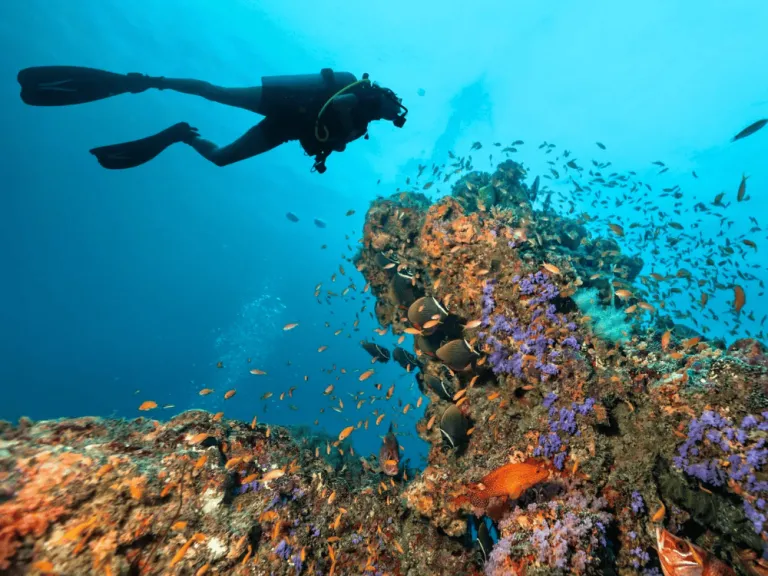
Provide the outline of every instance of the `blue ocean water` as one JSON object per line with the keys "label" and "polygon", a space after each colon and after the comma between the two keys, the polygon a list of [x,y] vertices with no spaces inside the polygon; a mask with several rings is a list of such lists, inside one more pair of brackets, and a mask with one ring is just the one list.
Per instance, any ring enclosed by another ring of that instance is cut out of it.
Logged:
{"label": "blue ocean water", "polygon": [[[727,286],[738,280],[748,292],[745,313],[735,325],[728,290],[713,291],[708,306],[722,321],[703,320],[710,332],[728,339],[759,333],[768,308],[763,294],[768,130],[732,144],[729,138],[753,121],[768,116],[768,91],[762,71],[768,58],[768,5],[755,1],[715,2],[574,3],[558,0],[544,4],[494,1],[471,7],[460,1],[368,3],[288,1],[282,2],[167,0],[50,2],[29,0],[0,7],[0,177],[3,205],[0,215],[0,387],[0,418],[95,415],[133,417],[144,399],[176,407],[151,413],[159,418],[192,407],[225,412],[225,416],[284,424],[312,424],[334,435],[384,405],[383,401],[357,411],[347,394],[373,388],[353,373],[371,366],[358,341],[375,336],[371,297],[359,293],[365,281],[351,263],[370,200],[403,188],[420,164],[445,163],[449,149],[464,156],[476,140],[486,143],[473,164],[487,170],[502,158],[487,158],[492,142],[526,141],[515,157],[534,175],[550,171],[541,141],[569,150],[581,165],[610,162],[617,172],[633,171],[653,188],[633,192],[663,209],[694,240],[644,253],[645,273],[675,274],[673,263]],[[312,73],[324,67],[370,75],[402,96],[411,113],[402,131],[385,122],[371,127],[371,137],[330,158],[326,175],[309,174],[311,163],[295,142],[243,163],[219,169],[179,144],[142,168],[113,172],[102,169],[88,152],[89,148],[147,136],[182,120],[192,123],[206,137],[223,144],[233,140],[258,121],[258,116],[186,95],[155,91],[66,108],[32,108],[20,102],[15,75],[23,67],[54,64],[90,66],[120,72],[196,78],[224,85],[248,86],[266,75]],[[660,218],[628,202],[594,206],[582,195],[574,212],[646,226]],[[389,403],[387,421],[397,421],[406,453],[417,462],[425,448],[411,434],[420,409],[404,415],[396,402]],[[419,395],[412,378],[392,363],[375,368],[384,388],[396,382],[398,400],[415,403]],[[700,238],[739,247],[726,265],[707,266]],[[725,224],[709,218],[697,228],[696,202],[710,203],[723,191]],[[358,452],[376,451],[383,429],[374,426],[353,436]],[[700,315],[699,287],[681,284],[681,293],[670,299]],[[312,292],[321,281],[323,291],[358,286],[352,296],[318,304]],[[565,197],[556,204],[568,211],[573,185],[564,180],[544,182]],[[331,382],[347,407],[339,414],[322,391]],[[734,201],[742,174],[748,174],[748,202]],[[684,198],[661,197],[663,188],[679,184]],[[291,399],[277,400],[291,386],[298,386]],[[225,402],[221,393],[233,387],[238,395]],[[297,224],[284,218],[287,210],[301,217]],[[741,245],[743,238],[756,242],[757,251]],[[663,175],[653,161],[660,160],[670,169]],[[202,387],[215,388],[216,394],[198,396]],[[266,376],[250,376],[251,367],[265,370]],[[328,223],[323,230],[311,223],[316,217]],[[287,333],[281,327],[293,321],[300,325]],[[751,273],[756,279],[739,279],[739,271]],[[443,184],[430,197],[450,192]],[[394,337],[375,338],[391,347]]]}

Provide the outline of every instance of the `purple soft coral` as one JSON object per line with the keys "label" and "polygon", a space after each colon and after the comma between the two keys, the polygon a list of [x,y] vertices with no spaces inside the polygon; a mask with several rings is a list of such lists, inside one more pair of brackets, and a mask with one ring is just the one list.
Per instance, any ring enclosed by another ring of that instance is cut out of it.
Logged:
{"label": "purple soft coral", "polygon": [[[559,295],[559,289],[544,272],[537,272],[523,277],[515,276],[513,280],[522,295],[531,297],[524,304],[530,311],[530,317],[516,317],[503,314],[493,297],[495,286],[492,282],[487,282],[483,288],[482,311],[482,325],[490,330],[483,333],[482,337],[491,350],[488,359],[495,374],[511,374],[518,378],[523,378],[523,356],[536,358],[532,365],[538,370],[542,382],[560,373],[559,364],[581,347],[575,337],[569,335],[559,344],[545,334],[548,326],[564,326],[564,318],[557,314],[556,307],[551,301]],[[576,326],[569,322],[566,326],[571,331]]]}
{"label": "purple soft coral", "polygon": [[[678,454],[673,460],[675,465],[689,475],[713,486],[723,486],[729,482],[735,483],[744,495],[743,505],[747,518],[751,521],[756,533],[760,534],[763,530],[767,520],[765,515],[757,509],[763,508],[768,497],[768,482],[758,479],[758,472],[763,472],[768,460],[768,450],[765,439],[760,432],[768,427],[768,412],[757,415],[747,415],[742,418],[740,427],[736,427],[732,420],[712,410],[703,411],[699,418],[693,418],[689,424],[687,438],[678,448]],[[753,503],[763,503],[756,508]]]}
{"label": "purple soft coral", "polygon": [[548,409],[548,432],[539,436],[538,445],[534,450],[534,456],[552,457],[554,466],[559,470],[563,469],[567,455],[568,437],[581,435],[576,416],[585,416],[593,409],[595,402],[594,398],[589,398],[582,403],[572,403],[572,409],[562,407],[558,409],[553,405],[559,397],[554,393],[550,392],[544,399],[542,403],[544,407]]}

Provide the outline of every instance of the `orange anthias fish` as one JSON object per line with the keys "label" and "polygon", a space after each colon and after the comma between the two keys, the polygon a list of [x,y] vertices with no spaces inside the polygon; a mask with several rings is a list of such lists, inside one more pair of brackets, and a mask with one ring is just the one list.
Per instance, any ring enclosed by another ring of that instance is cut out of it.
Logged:
{"label": "orange anthias fish", "polygon": [[673,535],[665,529],[657,528],[656,532],[658,556],[665,576],[735,576],[736,572],[727,565],[703,549]]}
{"label": "orange anthias fish", "polygon": [[734,308],[737,313],[741,311],[746,302],[746,295],[744,290],[741,286],[735,285],[734,288]]}
{"label": "orange anthias fish", "polygon": [[526,490],[547,479],[550,475],[551,467],[541,460],[529,459],[524,462],[506,464],[494,470],[481,479],[479,484],[469,487],[469,499],[473,506],[480,508],[486,508],[491,497],[499,497],[513,499],[519,498]]}
{"label": "orange anthias fish", "polygon": [[379,454],[379,464],[383,473],[389,476],[396,476],[399,472],[399,463],[400,457],[399,448],[399,444],[396,437],[393,432],[392,424],[390,424],[389,430],[382,443]]}

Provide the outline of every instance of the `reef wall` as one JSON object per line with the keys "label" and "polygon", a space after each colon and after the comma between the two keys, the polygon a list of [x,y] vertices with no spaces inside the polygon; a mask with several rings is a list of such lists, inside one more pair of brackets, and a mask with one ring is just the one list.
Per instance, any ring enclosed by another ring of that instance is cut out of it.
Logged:
{"label": "reef wall", "polygon": [[759,341],[740,340],[728,347],[676,324],[650,301],[638,257],[623,254],[616,240],[591,234],[588,216],[569,218],[532,206],[537,190],[523,185],[524,168],[507,160],[492,174],[471,172],[453,185],[452,193],[432,205],[422,194],[402,193],[375,201],[366,215],[363,243],[355,262],[376,299],[375,313],[382,327],[413,338],[412,351],[397,347],[391,356],[412,374],[430,401],[417,433],[431,445],[428,465],[423,471],[399,470],[396,476],[382,474],[371,460],[357,457],[343,438],[325,438],[263,424],[231,421],[203,412],[187,412],[164,424],[144,419],[127,422],[94,418],[5,425],[0,429],[0,572],[11,574],[366,574],[370,575],[489,574],[679,574],[681,549],[703,574],[767,574],[765,516],[768,405],[768,356]]}
{"label": "reef wall", "polygon": [[[487,520],[500,534],[483,544],[483,529],[474,537],[487,556],[486,574],[659,573],[664,535],[685,537],[707,550],[701,561],[715,566],[719,557],[742,573],[768,574],[763,559],[765,509],[768,412],[761,413],[767,399],[768,359],[761,343],[747,339],[726,347],[673,322],[650,302],[640,259],[623,254],[615,240],[590,234],[588,217],[568,218],[531,207],[537,191],[522,184],[523,167],[507,160],[492,174],[473,172],[454,183],[452,193],[429,207],[418,195],[401,194],[377,201],[367,215],[364,243],[356,262],[377,297],[377,317],[383,326],[414,335],[414,351],[420,368],[417,379],[431,401],[418,432],[432,445],[428,468],[404,490],[408,507],[443,533],[460,538],[467,529],[467,517]],[[542,480],[532,465],[549,472]]]}

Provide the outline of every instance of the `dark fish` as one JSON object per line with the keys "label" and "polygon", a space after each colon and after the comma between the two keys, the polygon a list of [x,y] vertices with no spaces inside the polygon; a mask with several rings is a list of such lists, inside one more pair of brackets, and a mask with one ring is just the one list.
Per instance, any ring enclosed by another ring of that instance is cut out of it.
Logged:
{"label": "dark fish", "polygon": [[378,252],[375,256],[375,262],[383,268],[389,266],[388,270],[395,267],[389,265],[393,264],[397,264],[398,260],[396,258],[391,258],[382,252]]}
{"label": "dark fish", "polygon": [[373,342],[364,341],[360,343],[364,349],[374,358],[378,361],[384,363],[388,362],[390,358],[390,354],[389,350]]}
{"label": "dark fish", "polygon": [[409,305],[417,298],[413,287],[414,285],[414,277],[408,270],[401,270],[396,273],[393,278],[392,285],[393,292],[396,299],[399,304],[404,306]]}
{"label": "dark fish", "polygon": [[539,189],[540,184],[540,180],[539,176],[537,176],[534,181],[530,189],[530,199],[532,203],[536,200]]}
{"label": "dark fish", "polygon": [[417,357],[400,347],[395,347],[392,353],[393,359],[406,370],[410,369],[419,368],[421,367],[421,362]]}
{"label": "dark fish", "polygon": [[383,439],[379,454],[379,464],[383,473],[389,476],[396,476],[399,472],[399,463],[400,459],[399,444],[396,437],[393,432],[392,424],[391,423],[387,434]]}
{"label": "dark fish", "polygon": [[596,142],[596,144],[599,148],[604,150],[606,149],[605,145],[599,142]]}
{"label": "dark fish", "polygon": [[471,151],[476,150],[478,150],[482,148],[482,143],[478,141],[473,143],[470,149]]}
{"label": "dark fish", "polygon": [[[407,312],[407,316],[412,325],[419,329],[423,329],[424,325],[434,319],[443,320],[449,315],[447,311],[433,296],[424,296],[412,303]],[[437,323],[429,328],[423,331],[424,334],[430,334],[438,328]]]}
{"label": "dark fish", "polygon": [[289,221],[294,222],[298,222],[299,220],[298,216],[291,212],[287,212],[286,215],[286,217]]}
{"label": "dark fish", "polygon": [[466,340],[462,339],[458,339],[447,342],[436,351],[436,356],[447,366],[455,370],[461,370],[468,366],[478,355],[478,354]]}
{"label": "dark fish", "polygon": [[746,193],[746,181],[749,177],[743,174],[742,179],[740,185],[738,189],[737,197],[737,201],[740,202],[744,200]]}
{"label": "dark fish", "polygon": [[440,424],[440,430],[445,440],[452,447],[456,447],[465,443],[468,439],[467,433],[468,427],[468,423],[460,411],[455,405],[451,404],[444,412],[441,417]]}
{"label": "dark fish", "polygon": [[428,374],[423,377],[423,382],[443,399],[448,401],[452,401],[453,397],[456,393],[456,389],[453,381],[448,375],[444,375],[441,377]]}
{"label": "dark fish", "polygon": [[499,538],[498,532],[491,519],[487,516],[483,516],[479,521],[475,519],[474,515],[469,515],[468,520],[470,537],[473,544],[476,543],[481,554],[483,563],[488,562],[488,557],[493,546],[498,542]]}
{"label": "dark fish", "polygon": [[512,146],[516,146],[523,145],[524,143],[524,141],[520,140],[516,140],[510,145]]}
{"label": "dark fish", "polygon": [[768,119],[762,119],[755,122],[741,131],[737,135],[732,138],[731,142],[734,142],[738,140],[749,136],[760,130],[762,128],[768,123]]}
{"label": "dark fish", "polygon": [[322,220],[315,218],[314,221],[315,225],[319,228],[326,228],[326,223]]}

